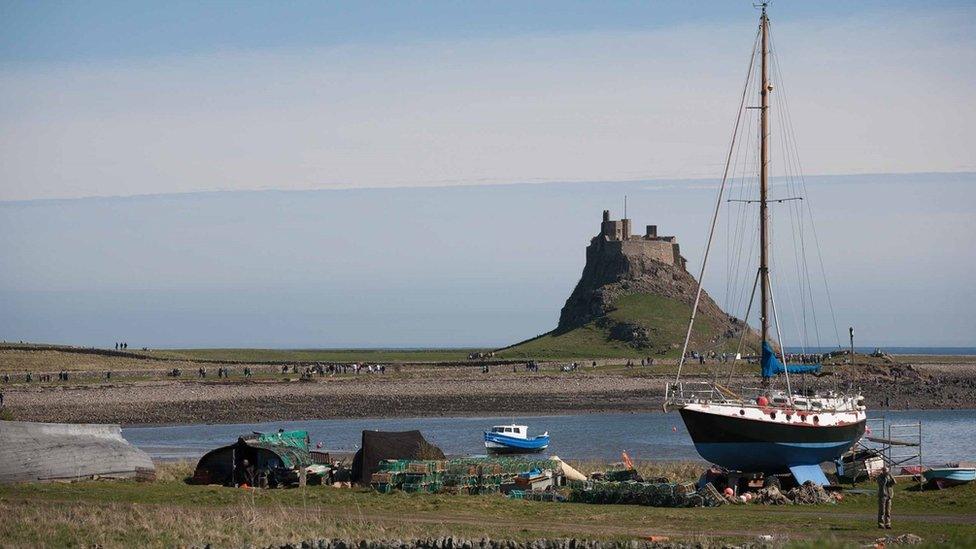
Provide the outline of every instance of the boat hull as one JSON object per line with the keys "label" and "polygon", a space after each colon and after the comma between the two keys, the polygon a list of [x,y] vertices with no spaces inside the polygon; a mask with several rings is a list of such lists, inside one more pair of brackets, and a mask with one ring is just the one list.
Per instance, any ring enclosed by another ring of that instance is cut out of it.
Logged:
{"label": "boat hull", "polygon": [[544,451],[548,448],[549,442],[549,435],[543,435],[528,439],[504,436],[497,433],[485,432],[484,437],[486,450],[490,453],[520,454],[531,453],[536,453]]}
{"label": "boat hull", "polygon": [[973,482],[976,478],[976,468],[937,468],[924,471],[923,475],[925,479],[940,488],[948,487]]}
{"label": "boat hull", "polygon": [[837,459],[853,446],[864,433],[865,420],[840,425],[818,426],[807,424],[786,424],[739,418],[687,409],[682,409],[680,413],[698,452],[704,459],[731,470],[746,472],[785,473],[793,466],[812,465]]}

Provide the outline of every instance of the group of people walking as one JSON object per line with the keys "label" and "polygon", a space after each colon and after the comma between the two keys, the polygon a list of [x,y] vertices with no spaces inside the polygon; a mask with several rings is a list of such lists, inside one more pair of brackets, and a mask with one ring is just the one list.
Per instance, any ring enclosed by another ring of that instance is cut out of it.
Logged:
{"label": "group of people walking", "polygon": [[[364,373],[373,374],[386,374],[386,365],[382,364],[375,364],[359,363],[347,364],[331,363],[325,364],[321,363],[317,363],[313,365],[304,366],[301,372],[299,372],[299,365],[292,365],[290,368],[292,373],[296,374],[301,373],[303,377],[310,377],[316,373],[320,376],[351,373],[358,374]],[[281,368],[281,373],[286,375],[289,371],[289,366],[284,364]]]}
{"label": "group of people walking", "polygon": [[[37,375],[37,381],[42,382],[52,382],[52,374],[46,373],[41,373]],[[59,381],[69,381],[69,371],[61,371],[57,373]],[[30,383],[34,381],[34,372],[28,371],[24,373],[24,378],[27,383]],[[10,383],[10,374],[5,372],[0,378],[4,384]]]}
{"label": "group of people walking", "polygon": [[[641,359],[640,366],[643,367],[654,365],[654,359],[650,357],[646,357]],[[635,365],[633,361],[629,358],[625,366],[628,368],[633,368]],[[593,362],[593,366],[597,366],[595,362]]]}
{"label": "group of people walking", "polygon": [[706,360],[716,361],[720,363],[729,363],[737,356],[733,353],[725,352],[719,353],[715,351],[710,351],[706,353],[702,353],[693,350],[687,352],[685,359],[696,360],[701,364],[705,364]]}

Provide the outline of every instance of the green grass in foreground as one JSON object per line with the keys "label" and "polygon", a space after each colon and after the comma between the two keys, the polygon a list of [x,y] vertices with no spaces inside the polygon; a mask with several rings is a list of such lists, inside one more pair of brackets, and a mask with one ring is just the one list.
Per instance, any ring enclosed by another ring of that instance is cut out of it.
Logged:
{"label": "green grass in foreground", "polygon": [[298,362],[302,361],[343,362],[437,362],[466,360],[471,349],[340,349],[263,349],[230,348],[226,349],[181,349],[142,351],[138,352],[149,357],[194,360],[219,360],[243,362]]}
{"label": "green grass in foreground", "polygon": [[670,509],[612,505],[557,504],[508,500],[502,496],[384,495],[368,491],[318,487],[284,490],[250,490],[186,485],[163,470],[161,480],[153,483],[119,482],[88,482],[69,484],[25,484],[0,486],[0,545],[7,547],[64,546],[164,546],[213,543],[219,546],[257,545],[326,537],[389,539],[447,535],[519,539],[576,537],[594,539],[633,539],[660,534],[677,541],[720,543],[755,540],[757,535],[772,534],[781,542],[807,547],[864,545],[886,533],[896,535],[908,532],[921,536],[929,545],[971,547],[976,541],[976,485],[966,486],[939,492],[912,492],[899,485],[894,508],[894,531],[884,532],[875,528],[875,496],[850,494],[837,505],[775,507],[748,505],[693,509]]}
{"label": "green grass in foreground", "polygon": [[[496,355],[503,358],[552,359],[579,358],[633,358],[638,359],[642,357],[675,358],[680,354],[680,348],[675,346],[683,343],[691,310],[690,306],[677,300],[650,294],[631,294],[618,299],[613,310],[607,316],[612,323],[625,322],[639,324],[649,330],[651,338],[647,349],[637,349],[625,342],[611,339],[609,328],[601,326],[599,321],[593,321],[563,334],[555,335],[550,333],[501,351]],[[716,336],[716,327],[712,320],[699,315],[692,336],[691,349],[733,350],[737,341],[730,342],[726,348],[716,348],[703,344]]]}

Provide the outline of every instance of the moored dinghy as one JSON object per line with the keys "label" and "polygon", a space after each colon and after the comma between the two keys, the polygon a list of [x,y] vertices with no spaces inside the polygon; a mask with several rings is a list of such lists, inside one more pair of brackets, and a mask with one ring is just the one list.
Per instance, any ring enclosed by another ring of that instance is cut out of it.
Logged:
{"label": "moored dinghy", "polygon": [[549,444],[549,432],[530,438],[528,436],[527,426],[523,425],[510,424],[493,426],[491,430],[484,432],[485,447],[489,453],[534,453],[541,452],[547,449]]}

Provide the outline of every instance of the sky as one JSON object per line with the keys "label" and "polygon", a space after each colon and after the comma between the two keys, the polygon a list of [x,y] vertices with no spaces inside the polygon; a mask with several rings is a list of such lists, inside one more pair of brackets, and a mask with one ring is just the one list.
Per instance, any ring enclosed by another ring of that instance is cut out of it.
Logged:
{"label": "sky", "polygon": [[[661,235],[676,235],[692,272],[697,276],[717,187],[716,180],[662,180],[620,183],[589,182],[416,188],[297,191],[241,191],[0,203],[0,339],[110,346],[116,341],[128,341],[132,347],[497,347],[553,330],[561,308],[583,271],[585,247],[598,232],[603,208],[620,217],[625,194],[635,229],[657,223]],[[971,281],[976,268],[976,174],[809,176],[807,197],[816,222],[817,239],[808,231],[814,305],[801,308],[791,258],[791,225],[783,205],[772,205],[774,294],[788,345],[833,346],[845,344],[846,326],[856,326],[859,346],[976,346],[976,288]],[[724,208],[715,245],[704,287],[730,314],[745,317],[743,294],[753,280],[742,275],[729,291],[728,214]],[[819,327],[801,331],[799,319],[804,311]],[[825,279],[813,252],[815,241],[822,245]]]}
{"label": "sky", "polygon": [[[549,331],[582,269],[584,246],[597,231],[601,209],[620,214],[623,194],[636,227],[657,222],[663,233],[677,235],[696,275],[759,15],[749,0],[742,2],[144,2],[0,2],[0,339],[108,346],[125,339],[135,347],[344,347],[497,346]],[[815,295],[821,313],[806,331],[789,285],[776,287],[789,342],[835,344],[835,330],[854,324],[862,344],[975,346],[976,230],[976,6],[971,2],[846,1],[810,2],[775,0],[771,7],[773,49],[785,82],[774,81],[773,102],[786,99],[815,210],[834,315],[823,309],[828,293]],[[742,302],[727,252],[719,252],[704,281],[708,291],[735,314]],[[784,275],[793,259],[782,253]]]}
{"label": "sky", "polygon": [[[713,177],[720,172],[757,22],[752,2],[165,2],[4,2],[0,7],[0,201],[227,190],[351,188]],[[971,145],[975,136],[976,7],[970,2],[776,2],[771,7],[774,48],[789,84],[791,113],[800,134],[806,174],[976,171]]]}

